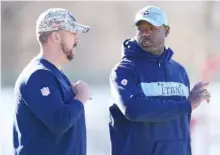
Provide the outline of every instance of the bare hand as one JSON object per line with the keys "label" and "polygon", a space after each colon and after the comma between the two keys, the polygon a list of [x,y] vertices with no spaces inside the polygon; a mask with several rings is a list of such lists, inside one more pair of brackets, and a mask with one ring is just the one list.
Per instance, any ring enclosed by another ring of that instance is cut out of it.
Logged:
{"label": "bare hand", "polygon": [[76,99],[82,102],[83,104],[87,101],[91,99],[91,94],[90,89],[87,83],[84,82],[79,80],[80,81],[78,81],[74,84],[72,84],[72,88],[73,88],[76,94],[74,98],[75,99]]}
{"label": "bare hand", "polygon": [[205,89],[208,85],[210,83],[206,82],[200,82],[196,84],[191,91],[189,95],[188,100],[189,100],[192,107],[192,110],[196,109],[201,103],[203,101],[207,101],[208,104],[210,102],[210,98],[211,96],[207,89]]}

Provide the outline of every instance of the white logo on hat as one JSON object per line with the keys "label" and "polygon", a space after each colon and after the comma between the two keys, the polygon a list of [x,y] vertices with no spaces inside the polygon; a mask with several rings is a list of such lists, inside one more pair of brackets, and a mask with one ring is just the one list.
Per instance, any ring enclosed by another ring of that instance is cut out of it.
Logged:
{"label": "white logo on hat", "polygon": [[121,82],[122,85],[125,86],[127,85],[128,81],[125,79],[124,78]]}
{"label": "white logo on hat", "polygon": [[50,93],[50,91],[48,87],[43,87],[41,90],[41,94],[44,96],[48,96]]}
{"label": "white logo on hat", "polygon": [[154,6],[148,6],[138,11],[135,17],[135,24],[136,24],[140,21],[146,21],[157,27],[160,26],[164,24],[164,25],[168,25],[168,19],[166,14],[161,8]]}

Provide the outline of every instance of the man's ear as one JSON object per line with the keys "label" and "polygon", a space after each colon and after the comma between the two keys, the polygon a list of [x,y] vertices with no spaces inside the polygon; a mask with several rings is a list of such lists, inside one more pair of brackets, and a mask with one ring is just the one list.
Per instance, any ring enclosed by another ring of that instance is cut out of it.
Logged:
{"label": "man's ear", "polygon": [[170,31],[170,27],[168,26],[166,26],[165,29],[166,33],[165,31],[165,37],[167,37],[169,35]]}
{"label": "man's ear", "polygon": [[56,32],[52,32],[51,37],[52,41],[56,43],[59,43],[61,38],[60,39],[60,34]]}

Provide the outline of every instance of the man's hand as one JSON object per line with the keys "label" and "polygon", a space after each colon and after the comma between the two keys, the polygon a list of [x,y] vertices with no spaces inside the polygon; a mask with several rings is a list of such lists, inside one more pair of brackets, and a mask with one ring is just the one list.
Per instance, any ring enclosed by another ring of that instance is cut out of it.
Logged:
{"label": "man's hand", "polygon": [[78,81],[74,84],[72,84],[72,88],[73,88],[76,94],[74,98],[75,99],[79,100],[80,101],[84,104],[86,101],[91,100],[91,94],[90,89],[87,83],[84,82],[79,80],[80,81]]}
{"label": "man's hand", "polygon": [[188,99],[190,102],[192,109],[193,110],[197,108],[201,103],[203,101],[207,101],[208,104],[210,102],[210,98],[211,96],[209,92],[208,93],[207,89],[205,89],[208,85],[210,83],[206,82],[200,82],[196,84],[191,91],[189,95]]}

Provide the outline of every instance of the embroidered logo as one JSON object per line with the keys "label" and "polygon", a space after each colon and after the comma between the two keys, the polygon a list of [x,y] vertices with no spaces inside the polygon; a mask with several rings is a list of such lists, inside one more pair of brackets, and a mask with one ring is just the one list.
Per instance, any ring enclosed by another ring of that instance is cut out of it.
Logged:
{"label": "embroidered logo", "polygon": [[125,79],[124,78],[121,82],[122,85],[125,86],[127,85],[128,81]]}
{"label": "embroidered logo", "polygon": [[44,96],[48,96],[50,93],[50,91],[48,87],[43,87],[41,90],[41,94]]}

